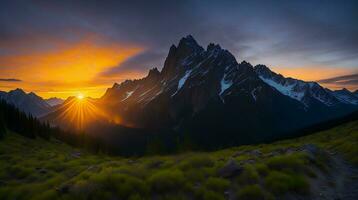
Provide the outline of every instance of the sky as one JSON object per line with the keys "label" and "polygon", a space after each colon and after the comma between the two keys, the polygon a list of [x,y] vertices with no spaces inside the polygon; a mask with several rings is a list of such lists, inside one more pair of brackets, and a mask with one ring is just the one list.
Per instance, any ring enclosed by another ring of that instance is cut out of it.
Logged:
{"label": "sky", "polygon": [[32,91],[45,98],[54,97],[66,98],[80,93],[86,96],[99,97],[116,82],[145,76],[150,68],[157,67],[161,69],[171,44],[177,44],[181,37],[191,34],[204,48],[210,43],[216,43],[233,54],[240,63],[244,59],[254,65],[265,64],[273,70],[284,75],[309,81],[317,81],[324,86],[334,89],[347,88],[351,90],[358,89],[358,1],[319,1],[315,0],[303,1],[271,1],[267,0],[257,1],[214,1],[208,0],[154,1],[94,1],[88,0],[84,1],[24,0],[0,0],[0,90],[8,91],[17,88],[22,88],[28,92]]}

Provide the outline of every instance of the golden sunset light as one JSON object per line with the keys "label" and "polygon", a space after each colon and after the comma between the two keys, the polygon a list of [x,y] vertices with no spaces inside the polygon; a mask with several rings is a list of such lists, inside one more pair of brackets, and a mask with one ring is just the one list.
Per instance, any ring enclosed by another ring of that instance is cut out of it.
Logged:
{"label": "golden sunset light", "polygon": [[28,91],[36,91],[45,98],[53,96],[64,98],[74,95],[73,91],[81,89],[86,91],[90,97],[98,97],[103,94],[106,88],[115,82],[112,77],[108,79],[97,76],[102,72],[114,66],[116,66],[130,57],[140,52],[142,48],[131,46],[126,46],[119,44],[96,44],[93,38],[89,38],[74,44],[60,44],[58,49],[50,51],[32,52],[28,52],[18,55],[0,55],[0,62],[2,65],[0,69],[0,73],[2,77],[17,77],[23,81],[19,82],[13,82],[4,84],[0,84],[0,90],[7,91],[18,87],[26,89]]}
{"label": "golden sunset light", "polygon": [[68,120],[71,121],[71,125],[76,129],[79,130],[83,130],[85,126],[96,121],[106,120],[110,120],[109,119],[108,115],[95,105],[95,102],[92,100],[83,96],[82,94],[78,94],[76,97],[68,100],[59,108],[61,113],[60,115],[56,116],[57,117],[51,120],[56,121]]}

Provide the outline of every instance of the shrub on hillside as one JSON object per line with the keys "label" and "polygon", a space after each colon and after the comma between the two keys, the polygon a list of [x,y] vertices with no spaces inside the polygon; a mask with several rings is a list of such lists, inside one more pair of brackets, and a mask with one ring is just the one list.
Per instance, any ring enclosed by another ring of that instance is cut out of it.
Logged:
{"label": "shrub on hillside", "polygon": [[223,194],[212,191],[206,191],[203,196],[203,199],[206,200],[225,200],[224,196]]}
{"label": "shrub on hillside", "polygon": [[306,154],[300,153],[294,153],[296,154],[284,155],[276,156],[269,158],[266,162],[267,166],[271,169],[278,170],[283,170],[295,172],[296,171],[304,171],[305,167],[306,162],[307,164],[307,159]]}
{"label": "shrub on hillside", "polygon": [[179,190],[183,185],[185,181],[183,177],[183,173],[179,170],[166,170],[164,171],[160,171],[154,174],[150,177],[149,176],[148,182],[150,185],[153,191],[158,192],[162,192],[162,193]]}
{"label": "shrub on hillside", "polygon": [[269,169],[266,164],[262,163],[257,163],[255,166],[256,170],[260,175],[265,176],[269,173]]}
{"label": "shrub on hillside", "polygon": [[142,195],[145,196],[149,194],[149,188],[144,181],[135,177],[124,174],[120,174],[112,172],[111,174],[106,171],[92,176],[87,180],[81,180],[75,183],[74,188],[75,193],[80,194],[80,193],[87,194],[90,196],[102,196],[100,195],[110,196],[109,194],[120,198],[121,199],[128,199],[134,194]]}
{"label": "shrub on hillside", "polygon": [[209,156],[205,155],[202,155],[198,154],[200,155],[191,156],[188,158],[184,160],[180,163],[179,168],[183,170],[187,170],[193,168],[197,168],[210,167],[214,166],[214,162]]}
{"label": "shrub on hillside", "polygon": [[2,115],[0,115],[0,139],[1,139],[5,136],[6,130],[5,123],[3,119]]}
{"label": "shrub on hillside", "polygon": [[239,185],[240,184],[254,184],[258,182],[260,177],[259,176],[259,175],[255,168],[251,165],[245,165],[243,171],[238,178]]}
{"label": "shrub on hillside", "polygon": [[229,188],[230,184],[231,183],[227,180],[222,178],[213,177],[209,177],[205,182],[204,184],[207,189],[218,192],[222,193]]}
{"label": "shrub on hillside", "polygon": [[264,181],[265,185],[268,189],[276,194],[283,194],[289,192],[295,192],[299,194],[308,194],[310,189],[309,184],[305,177],[301,175],[293,174],[288,174],[276,171],[271,171],[267,176]]}
{"label": "shrub on hillside", "polygon": [[247,185],[238,191],[237,195],[238,199],[243,200],[261,200],[272,199],[274,198],[270,195],[264,192],[259,185],[255,184],[253,185]]}

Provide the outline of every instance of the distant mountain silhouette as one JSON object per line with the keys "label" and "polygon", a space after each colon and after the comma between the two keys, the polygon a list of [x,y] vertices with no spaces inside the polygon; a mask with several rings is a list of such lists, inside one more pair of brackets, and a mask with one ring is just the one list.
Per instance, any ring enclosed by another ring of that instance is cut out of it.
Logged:
{"label": "distant mountain silhouette", "polygon": [[6,102],[15,106],[26,113],[38,117],[45,115],[52,111],[51,106],[43,99],[34,93],[33,92],[27,93],[26,93],[21,89],[17,88],[19,89],[12,90],[8,92],[6,92],[0,91],[0,99],[5,100]]}
{"label": "distant mountain silhouette", "polygon": [[354,95],[358,96],[358,90],[354,91],[353,94],[356,94]]}
{"label": "distant mountain silhouette", "polygon": [[358,96],[354,93],[353,93],[348,90],[344,88],[345,89],[333,91],[333,95],[342,102],[349,104],[351,104],[358,105]]}
{"label": "distant mountain silhouette", "polygon": [[51,106],[56,106],[63,103],[64,101],[64,100],[59,98],[53,97],[52,98],[46,99],[44,100]]}

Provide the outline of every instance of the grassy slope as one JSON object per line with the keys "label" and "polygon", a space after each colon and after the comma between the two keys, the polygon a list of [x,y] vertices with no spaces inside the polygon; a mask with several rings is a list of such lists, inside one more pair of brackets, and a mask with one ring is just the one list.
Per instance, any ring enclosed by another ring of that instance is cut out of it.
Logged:
{"label": "grassy slope", "polygon": [[[0,199],[133,199],[226,199],[273,199],[280,196],[284,198],[288,194],[298,196],[312,195],[312,185],[313,179],[320,179],[321,174],[330,173],[329,154],[311,154],[297,149],[308,143],[315,144],[328,153],[337,152],[353,163],[358,165],[358,121],[339,126],[335,128],[305,137],[277,142],[272,144],[266,144],[251,146],[244,146],[207,153],[185,153],[180,155],[133,158],[110,157],[105,155],[94,155],[75,149],[57,141],[31,140],[15,134],[7,134],[4,140],[0,141]],[[240,174],[227,178],[220,177],[218,172],[231,159],[244,168]]]}

